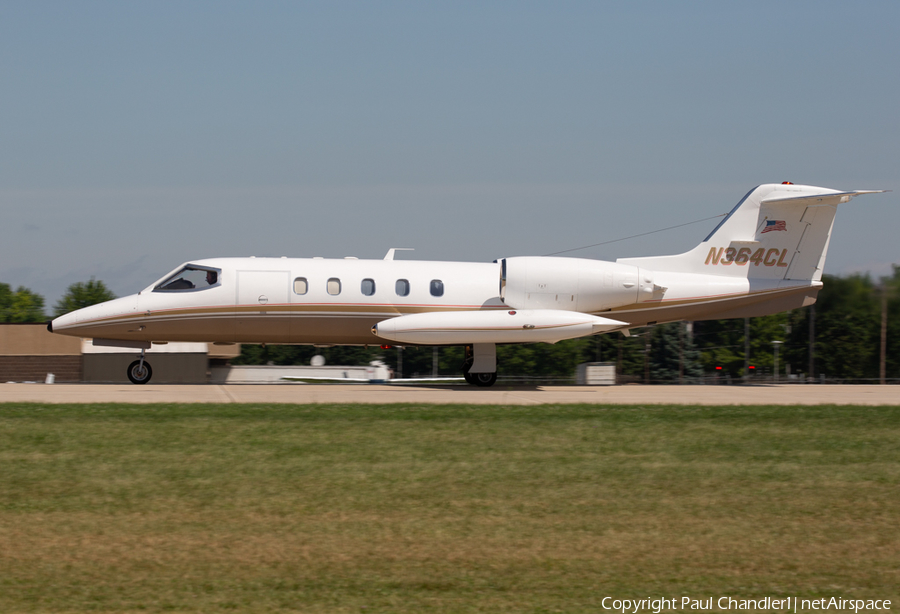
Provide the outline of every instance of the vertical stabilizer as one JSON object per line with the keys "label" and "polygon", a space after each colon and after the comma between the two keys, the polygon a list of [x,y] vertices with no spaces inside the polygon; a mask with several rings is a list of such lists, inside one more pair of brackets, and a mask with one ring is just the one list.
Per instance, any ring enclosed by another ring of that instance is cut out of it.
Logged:
{"label": "vertical stabilizer", "polygon": [[821,277],[837,206],[858,195],[881,191],[858,191],[844,192],[820,187],[788,184],[765,184],[751,190],[716,228],[693,250],[679,255],[621,259],[616,262],[662,271],[701,273],[722,276],[772,280],[818,281]]}

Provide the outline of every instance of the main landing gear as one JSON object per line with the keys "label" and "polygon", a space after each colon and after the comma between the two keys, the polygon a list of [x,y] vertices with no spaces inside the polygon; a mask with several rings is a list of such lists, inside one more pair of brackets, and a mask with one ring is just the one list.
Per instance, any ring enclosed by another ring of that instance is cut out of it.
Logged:
{"label": "main landing gear", "polygon": [[463,375],[467,383],[480,387],[490,387],[497,381],[496,364],[496,344],[475,344],[465,347],[465,360],[463,364]]}
{"label": "main landing gear", "polygon": [[142,349],[140,359],[135,361],[130,364],[127,370],[127,375],[130,381],[134,384],[145,384],[149,382],[152,376],[152,369],[149,363],[145,362],[144,355],[146,351]]}

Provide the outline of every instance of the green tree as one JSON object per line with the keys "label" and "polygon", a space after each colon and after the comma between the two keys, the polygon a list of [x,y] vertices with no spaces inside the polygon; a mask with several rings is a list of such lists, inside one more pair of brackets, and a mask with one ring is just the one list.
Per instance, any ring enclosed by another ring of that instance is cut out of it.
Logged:
{"label": "green tree", "polygon": [[846,278],[832,278],[830,291],[820,298],[817,309],[821,315],[817,319],[817,370],[830,377],[853,378],[877,378],[880,343],[880,296],[868,276],[854,275]]}
{"label": "green tree", "polygon": [[45,321],[46,317],[43,311],[44,303],[43,297],[22,286],[18,288],[15,292],[11,291],[10,286],[4,283],[0,283],[0,322],[16,323],[39,322]]}
{"label": "green tree", "polygon": [[700,353],[703,369],[708,373],[716,373],[717,367],[721,367],[721,374],[736,378],[742,375],[744,363],[744,319],[739,319],[698,321],[694,323],[694,340]]}
{"label": "green tree", "polygon": [[630,336],[626,337],[620,333],[612,333],[611,338],[615,344],[615,353],[609,357],[608,362],[616,362],[618,375],[621,382],[630,382],[643,381],[645,373],[645,361],[647,342],[647,336],[651,336],[650,343],[651,353],[653,346],[652,341],[653,327],[646,327],[639,329],[633,330]]}
{"label": "green tree", "polygon": [[4,283],[0,283],[0,322],[8,322],[8,311],[12,303],[13,293],[9,285]]}
{"label": "green tree", "polygon": [[886,378],[900,378],[900,265],[893,265],[893,276],[882,279],[883,288],[887,290],[888,294],[887,317]]}
{"label": "green tree", "polygon": [[[816,304],[811,307],[796,310],[788,316],[791,331],[785,347],[784,360],[792,364],[794,371],[807,373],[809,368],[810,317],[815,309],[814,377],[825,374],[830,378],[861,379],[873,379],[878,377],[878,365],[880,349],[880,292],[868,276],[858,275],[839,277],[824,275],[824,286],[819,293]],[[890,365],[891,355],[891,337],[889,333],[888,346],[888,360]]]}
{"label": "green tree", "polygon": [[691,338],[687,334],[685,323],[681,322],[675,322],[654,327],[650,350],[651,380],[655,382],[666,382],[677,383],[682,376],[684,382],[689,383],[703,376],[703,368],[700,362],[700,354]]}
{"label": "green tree", "polygon": [[[785,344],[790,327],[790,311],[776,314],[752,318],[750,320],[750,365],[755,366],[755,374],[760,375],[766,374],[771,375],[774,369],[774,350],[773,341],[780,341]],[[779,351],[779,370],[783,375],[786,364],[784,346]]]}
{"label": "green tree", "polygon": [[84,307],[104,302],[116,298],[115,294],[110,291],[102,281],[96,280],[92,277],[88,282],[77,282],[70,285],[64,295],[56,304],[54,308],[54,316],[57,317]]}
{"label": "green tree", "polygon": [[498,374],[510,376],[550,377],[560,378],[573,377],[579,363],[594,360],[596,342],[590,338],[580,338],[561,341],[555,344],[541,343],[497,346]]}

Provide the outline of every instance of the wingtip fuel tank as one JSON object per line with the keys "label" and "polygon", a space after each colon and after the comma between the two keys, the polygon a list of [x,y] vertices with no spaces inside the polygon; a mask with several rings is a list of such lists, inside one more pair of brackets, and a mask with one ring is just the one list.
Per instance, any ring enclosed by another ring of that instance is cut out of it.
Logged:
{"label": "wingtip fuel tank", "polygon": [[372,332],[380,338],[408,345],[494,343],[555,343],[559,341],[618,329],[627,326],[624,322],[577,312],[547,309],[527,310],[510,310],[439,312],[413,314],[396,317],[380,322],[373,327]]}

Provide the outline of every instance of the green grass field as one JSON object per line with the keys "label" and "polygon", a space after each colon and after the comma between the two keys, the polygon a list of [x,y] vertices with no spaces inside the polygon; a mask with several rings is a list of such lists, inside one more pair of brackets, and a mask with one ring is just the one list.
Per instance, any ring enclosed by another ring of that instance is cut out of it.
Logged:
{"label": "green grass field", "polygon": [[726,408],[569,406],[511,407],[422,406],[0,405],[0,612],[602,612],[602,598],[843,596],[900,601],[900,407],[730,407]]}

